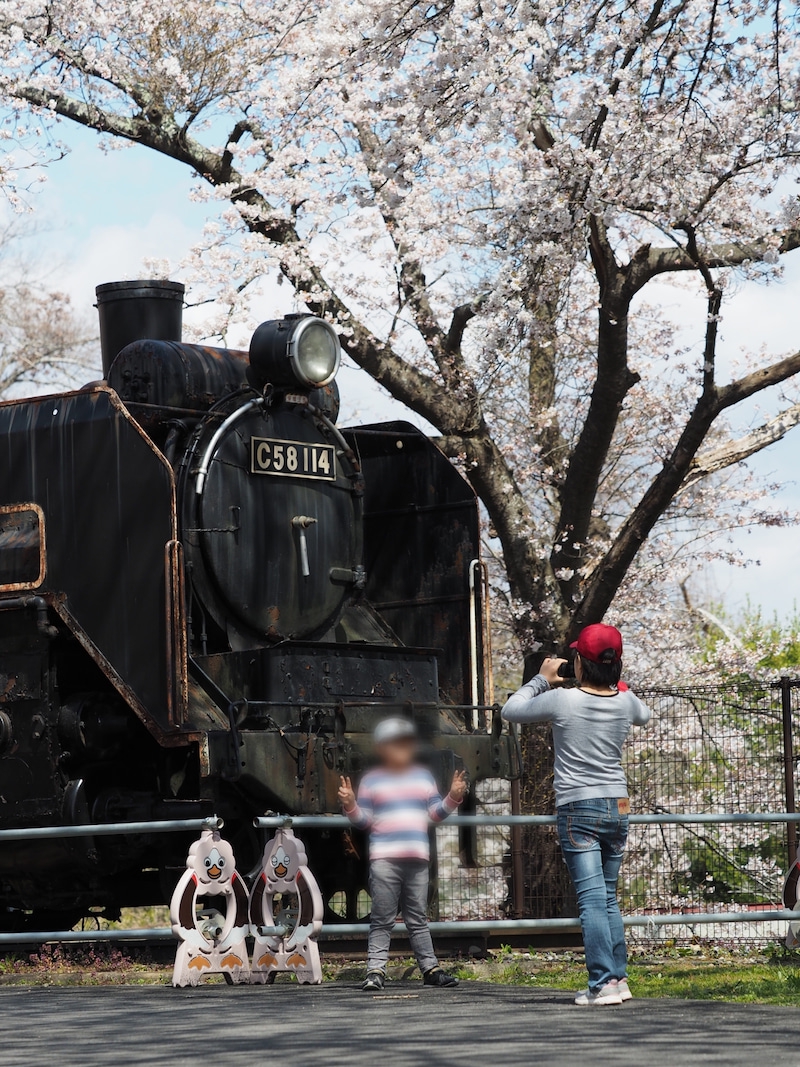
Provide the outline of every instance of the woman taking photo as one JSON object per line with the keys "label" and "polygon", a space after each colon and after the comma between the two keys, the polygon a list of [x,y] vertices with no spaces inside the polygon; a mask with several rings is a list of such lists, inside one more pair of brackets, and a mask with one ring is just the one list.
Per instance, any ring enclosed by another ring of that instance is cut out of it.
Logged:
{"label": "woman taking photo", "polygon": [[632,998],[627,981],[627,958],[623,924],[616,896],[618,878],[627,839],[630,807],[621,751],[631,726],[646,724],[651,711],[620,682],[622,659],[622,637],[618,629],[600,623],[586,627],[574,644],[576,687],[562,688],[565,679],[557,673],[566,660],[545,659],[540,672],[512,696],[501,711],[504,719],[515,723],[551,722],[555,753],[554,777],[560,845],[577,893],[589,981],[588,988],[576,996],[575,1003],[582,1006],[617,1005]]}

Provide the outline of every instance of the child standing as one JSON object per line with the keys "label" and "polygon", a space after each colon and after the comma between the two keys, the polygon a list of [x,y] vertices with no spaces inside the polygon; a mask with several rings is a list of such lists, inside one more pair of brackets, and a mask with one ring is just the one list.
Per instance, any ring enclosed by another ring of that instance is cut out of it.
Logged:
{"label": "child standing", "polygon": [[342,777],[338,796],[344,811],[354,826],[370,832],[370,891],[372,906],[368,948],[367,976],[361,988],[365,991],[383,990],[392,932],[398,912],[402,914],[424,983],[436,987],[456,986],[459,980],[442,970],[435,955],[427,919],[427,906],[429,879],[429,820],[438,823],[457,810],[468,789],[465,772],[456,770],[448,795],[442,799],[430,770],[417,763],[417,733],[412,721],[398,717],[382,720],[375,728],[373,739],[379,765],[367,773],[361,781],[357,800],[348,777]]}

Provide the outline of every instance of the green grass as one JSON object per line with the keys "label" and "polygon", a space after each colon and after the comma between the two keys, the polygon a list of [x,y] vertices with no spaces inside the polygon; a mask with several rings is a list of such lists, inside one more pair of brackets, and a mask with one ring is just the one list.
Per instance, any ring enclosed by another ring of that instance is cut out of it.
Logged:
{"label": "green grass", "polygon": [[[629,967],[631,989],[636,998],[676,998],[697,1000],[794,1005],[800,1003],[800,962],[791,957],[738,960],[734,953],[720,959],[667,958],[632,960]],[[568,955],[526,953],[516,957],[504,954],[492,965],[463,964],[454,969],[460,978],[545,989],[576,991],[586,986],[586,972],[580,960]]]}
{"label": "green grass", "polygon": [[[777,947],[759,952],[665,945],[655,952],[634,947],[629,967],[631,988],[635,998],[666,998],[798,1006],[800,1002],[800,955]],[[37,952],[0,956],[0,985],[63,985],[170,984],[171,965],[130,958],[112,945],[82,946],[46,946]],[[443,960],[445,966],[463,980],[572,992],[582,989],[587,983],[582,954],[571,952],[521,952],[504,945],[493,952],[488,960]],[[324,981],[359,982],[363,976],[364,962],[323,954]],[[392,981],[417,980],[421,977],[412,958],[393,958],[388,969]],[[138,925],[143,916],[137,915],[132,925]]]}

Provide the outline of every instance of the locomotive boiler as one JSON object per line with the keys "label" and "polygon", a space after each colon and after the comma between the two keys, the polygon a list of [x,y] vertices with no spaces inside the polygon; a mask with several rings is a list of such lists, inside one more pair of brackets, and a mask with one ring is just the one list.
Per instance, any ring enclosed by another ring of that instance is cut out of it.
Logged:
{"label": "locomotive boiler", "polygon": [[[359,774],[369,757],[371,729],[383,714],[413,716],[442,784],[462,765],[474,781],[514,774],[514,748],[487,704],[485,607],[476,500],[470,486],[434,444],[407,422],[338,428],[339,337],[327,322],[306,314],[259,325],[246,352],[181,343],[182,284],[171,282],[121,282],[98,287],[104,379],[77,391],[0,403],[0,828],[181,818],[216,813],[224,818],[244,870],[261,847],[251,818],[264,812],[321,813],[335,810],[338,776]],[[7,923],[71,922],[89,912],[114,916],[121,907],[164,901],[184,860],[186,838],[176,834],[5,843],[0,851],[0,898]],[[338,832],[307,835],[308,856],[327,897],[344,892],[351,916],[364,873],[358,846]]]}

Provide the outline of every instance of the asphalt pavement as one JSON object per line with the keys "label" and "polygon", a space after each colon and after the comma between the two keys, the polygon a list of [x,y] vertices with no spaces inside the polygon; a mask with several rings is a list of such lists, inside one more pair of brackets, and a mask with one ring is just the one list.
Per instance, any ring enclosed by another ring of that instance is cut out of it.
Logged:
{"label": "asphalt pavement", "polygon": [[793,1008],[672,1000],[643,1000],[612,1008],[578,1009],[566,994],[469,982],[452,991],[423,988],[418,982],[397,982],[385,994],[369,996],[342,982],[306,988],[282,983],[269,987],[231,987],[212,985],[184,991],[154,986],[35,988],[13,986],[0,989],[0,1064],[10,1067],[164,1067],[246,1067],[274,1065],[344,1067],[500,1067],[537,1064],[546,1067],[689,1067],[711,1065],[730,1067],[800,1067],[799,1013]]}

